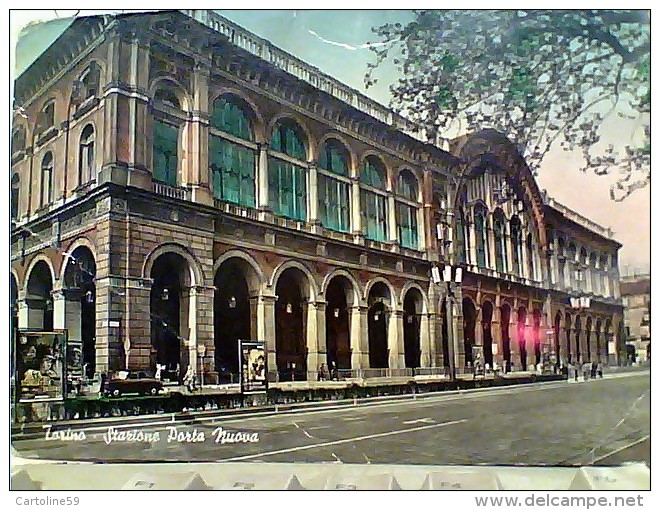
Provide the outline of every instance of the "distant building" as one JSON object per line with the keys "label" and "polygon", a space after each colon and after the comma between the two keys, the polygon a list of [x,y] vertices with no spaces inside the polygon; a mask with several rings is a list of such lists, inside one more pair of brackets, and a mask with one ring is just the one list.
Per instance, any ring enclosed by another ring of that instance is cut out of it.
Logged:
{"label": "distant building", "polygon": [[[445,373],[453,341],[455,366],[461,371],[481,357],[485,363],[522,370],[542,362],[589,360],[616,363],[622,350],[617,244],[612,233],[544,195],[513,143],[490,129],[457,139],[448,152],[419,138],[411,124],[397,114],[211,11],[169,11],[165,12],[79,18],[16,80],[11,168],[11,298],[14,321],[21,329],[68,329],[69,343],[80,348],[89,373],[131,368],[185,372],[189,364],[217,382],[234,380],[238,372],[238,339],[265,341],[269,380],[315,378],[320,366],[335,367],[346,377],[387,377]],[[455,291],[451,325],[447,319],[447,288],[431,275],[449,264],[463,269],[463,280]]]}
{"label": "distant building", "polygon": [[620,285],[621,295],[624,306],[624,320],[627,354],[626,361],[630,362],[634,361],[643,362],[650,358],[650,318],[651,296],[651,282],[650,275],[633,275],[621,278]]}

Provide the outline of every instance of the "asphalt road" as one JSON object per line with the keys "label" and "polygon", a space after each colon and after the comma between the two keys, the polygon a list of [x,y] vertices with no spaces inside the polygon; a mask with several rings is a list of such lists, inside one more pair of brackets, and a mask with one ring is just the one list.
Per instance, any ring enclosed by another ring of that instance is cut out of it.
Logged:
{"label": "asphalt road", "polygon": [[86,427],[84,437],[54,437],[17,441],[13,443],[19,455],[36,458],[112,461],[242,461],[265,462],[322,462],[457,465],[556,465],[613,464],[633,460],[650,462],[650,372],[620,374],[601,380],[549,383],[437,396],[371,405],[261,416],[250,415],[228,419],[199,419],[188,425],[163,422],[159,424],[115,426],[115,431],[134,434],[132,438],[109,435],[107,425]]}

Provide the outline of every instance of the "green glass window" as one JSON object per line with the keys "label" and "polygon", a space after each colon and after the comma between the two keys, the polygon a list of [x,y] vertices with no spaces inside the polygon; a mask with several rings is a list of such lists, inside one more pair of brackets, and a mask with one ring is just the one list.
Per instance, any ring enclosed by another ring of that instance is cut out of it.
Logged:
{"label": "green glass window", "polygon": [[385,170],[381,162],[376,157],[370,156],[365,160],[361,174],[360,179],[362,183],[374,187],[374,188],[385,189],[386,185]]}
{"label": "green glass window", "polygon": [[460,211],[456,217],[456,253],[458,262],[466,263],[466,247],[465,224],[462,211]]}
{"label": "green glass window", "polygon": [[387,198],[382,195],[364,190],[362,190],[361,195],[363,232],[366,238],[378,241],[387,241]]}
{"label": "green glass window", "polygon": [[397,203],[397,220],[400,245],[412,249],[418,249],[417,216],[417,208],[403,203]]}
{"label": "green glass window", "polygon": [[268,165],[269,204],[275,214],[302,221],[306,221],[306,173],[305,169],[296,165],[270,157]]}
{"label": "green glass window", "polygon": [[178,140],[178,128],[166,123],[159,121],[155,121],[154,126],[153,151],[153,176],[154,180],[173,186],[177,185],[177,176],[178,158],[177,154]]}
{"label": "green glass window", "polygon": [[321,150],[319,157],[319,166],[323,169],[339,175],[348,176],[348,165],[346,152],[342,145],[334,140],[330,140],[326,142]]}
{"label": "green glass window", "polygon": [[503,219],[499,218],[494,221],[495,248],[496,268],[499,272],[506,272],[506,242]]}
{"label": "green glass window", "polygon": [[271,141],[271,149],[288,155],[294,158],[306,161],[306,148],[299,134],[300,130],[294,123],[283,122],[278,124],[273,133]]}
{"label": "green glass window", "polygon": [[349,199],[350,187],[350,183],[319,174],[318,179],[319,209],[320,220],[324,227],[334,230],[344,232],[349,232],[350,228],[350,203]]}
{"label": "green glass window", "polygon": [[212,127],[240,138],[247,140],[253,140],[251,125],[248,117],[240,106],[234,102],[229,100],[225,97],[220,97],[214,101],[211,122]]}
{"label": "green glass window", "polygon": [[476,243],[477,265],[479,267],[486,267],[486,257],[487,237],[485,216],[483,211],[478,211],[475,216],[475,239]]}
{"label": "green glass window", "polygon": [[212,172],[212,178],[213,194],[217,199],[250,207],[255,207],[255,156],[253,151],[218,137],[212,136],[209,149],[210,153],[210,164]]}
{"label": "green glass window", "polygon": [[522,245],[522,235],[521,226],[517,217],[513,217],[510,223],[510,231],[512,247],[512,270],[514,274],[519,274],[520,272],[521,253]]}
{"label": "green glass window", "polygon": [[397,195],[408,200],[413,201],[418,201],[418,194],[417,183],[416,179],[412,173],[404,170],[399,176],[397,180]]}

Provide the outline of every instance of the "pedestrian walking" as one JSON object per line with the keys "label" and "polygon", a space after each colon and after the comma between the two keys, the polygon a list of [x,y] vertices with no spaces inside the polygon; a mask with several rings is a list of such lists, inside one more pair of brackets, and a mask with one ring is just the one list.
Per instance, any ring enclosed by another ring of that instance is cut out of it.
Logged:
{"label": "pedestrian walking", "polygon": [[590,368],[590,367],[589,363],[585,361],[582,365],[582,369],[583,375],[584,380],[587,381],[588,379]]}
{"label": "pedestrian walking", "polygon": [[591,378],[594,379],[596,378],[597,368],[597,364],[594,360],[591,365]]}

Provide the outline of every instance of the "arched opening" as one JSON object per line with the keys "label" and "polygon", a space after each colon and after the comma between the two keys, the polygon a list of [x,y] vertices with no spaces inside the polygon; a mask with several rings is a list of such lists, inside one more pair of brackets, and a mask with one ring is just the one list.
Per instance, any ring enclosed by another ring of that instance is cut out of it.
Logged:
{"label": "arched opening", "polygon": [[492,368],[493,367],[492,332],[491,328],[493,315],[493,304],[489,301],[485,301],[482,306],[482,332],[484,355],[484,362]]}
{"label": "arched opening", "polygon": [[406,292],[403,305],[404,313],[403,319],[404,321],[404,355],[406,368],[416,368],[420,367],[421,361],[420,336],[420,329],[423,300],[422,296],[418,289],[412,288]]}
{"label": "arched opening", "polygon": [[353,303],[353,291],[351,282],[345,276],[334,276],[326,289],[326,339],[327,361],[329,368],[346,369],[351,369],[350,326],[350,308]]}
{"label": "arched opening", "polygon": [[563,366],[565,363],[565,356],[566,354],[561,351],[560,337],[561,323],[561,314],[558,312],[555,316],[554,322],[554,326],[553,330],[554,332],[553,336],[554,346],[554,350],[557,364]]}
{"label": "arched opening", "polygon": [[581,339],[580,340],[581,326],[581,318],[578,314],[575,319],[575,333],[576,355],[577,361],[582,364],[585,360],[582,356],[582,352],[580,343]]}
{"label": "arched opening", "polygon": [[368,313],[368,332],[369,354],[369,362],[370,368],[389,368],[389,353],[387,337],[389,317],[389,310],[388,303],[391,303],[391,297],[389,289],[383,282],[376,282],[369,292],[368,301],[369,308]]}
{"label": "arched opening", "polygon": [[595,334],[595,338],[596,346],[595,344],[596,352],[596,360],[601,363],[604,361],[601,356],[603,351],[602,346],[602,323],[601,319],[597,319],[596,323]]}
{"label": "arched opening", "polygon": [[472,348],[475,344],[476,309],[474,304],[470,298],[464,298],[462,302],[463,310],[463,325],[465,361],[465,367],[469,364],[472,365],[474,361],[473,358]]}
{"label": "arched opening", "polygon": [[541,311],[536,308],[533,312],[533,336],[534,350],[535,366],[542,362],[541,343]]}
{"label": "arched opening", "polygon": [[277,300],[276,305],[276,365],[281,380],[306,380],[307,374],[306,320],[305,314],[309,297],[309,282],[307,276],[299,268],[287,268],[277,280],[276,289]]}
{"label": "arched opening", "polygon": [[526,335],[525,335],[527,315],[525,307],[519,307],[517,315],[517,339],[519,348],[521,368],[523,371],[527,369],[527,356]]}
{"label": "arched opening", "polygon": [[572,327],[571,320],[571,315],[567,313],[565,317],[565,325],[566,345],[567,363],[571,363],[575,361],[573,357],[573,351],[571,345],[571,331]]}
{"label": "arched opening", "polygon": [[190,269],[187,260],[177,253],[168,252],[159,256],[153,264],[150,275],[153,281],[150,296],[151,336],[150,368],[154,374],[159,367],[161,377],[164,381],[181,382],[189,364],[188,354],[184,341],[188,334],[189,289],[191,285],[190,276]]}
{"label": "arched opening", "polygon": [[591,344],[592,317],[587,317],[585,330],[586,350],[585,357],[585,361],[596,361],[596,354],[592,351]]}
{"label": "arched opening", "polygon": [[94,257],[90,249],[84,246],[80,246],[73,251],[68,259],[64,274],[65,326],[68,331],[68,342],[67,351],[72,355],[66,357],[76,361],[67,362],[67,370],[70,376],[92,377],[96,370],[96,291],[95,287],[96,267]]}
{"label": "arched opening", "polygon": [[237,258],[230,258],[221,264],[216,273],[214,280],[214,335],[215,369],[218,375],[218,383],[236,383],[240,374],[238,340],[249,340],[256,337],[256,324],[251,312],[250,298],[256,298],[258,291],[258,281],[253,268],[244,260]]}
{"label": "arched opening", "polygon": [[505,366],[505,371],[508,371],[511,367],[511,356],[510,333],[509,327],[511,320],[511,307],[507,304],[503,304],[500,309],[500,316],[501,314],[500,324],[502,341],[503,359]]}
{"label": "arched opening", "polygon": [[52,290],[53,284],[51,271],[45,261],[39,260],[33,267],[28,278],[26,297],[26,302],[28,309],[28,329],[44,331],[53,331],[53,309]]}

